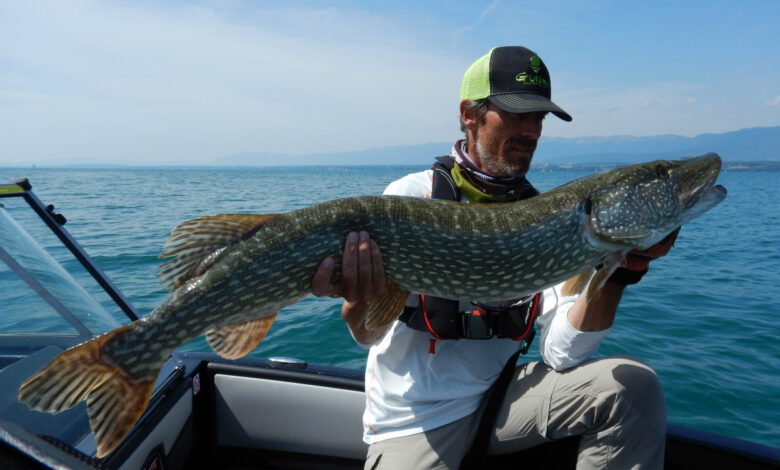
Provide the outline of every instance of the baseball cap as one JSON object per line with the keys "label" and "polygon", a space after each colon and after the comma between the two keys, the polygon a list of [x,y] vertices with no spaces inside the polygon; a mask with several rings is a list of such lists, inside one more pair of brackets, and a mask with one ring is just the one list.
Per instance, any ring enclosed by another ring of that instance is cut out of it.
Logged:
{"label": "baseball cap", "polygon": [[572,117],[561,108],[551,101],[551,85],[549,73],[544,63],[533,51],[521,46],[496,47],[473,63],[467,70],[464,76],[461,89],[461,100],[476,100],[486,98],[503,110],[514,113],[521,113],[547,111],[566,121],[571,121]]}

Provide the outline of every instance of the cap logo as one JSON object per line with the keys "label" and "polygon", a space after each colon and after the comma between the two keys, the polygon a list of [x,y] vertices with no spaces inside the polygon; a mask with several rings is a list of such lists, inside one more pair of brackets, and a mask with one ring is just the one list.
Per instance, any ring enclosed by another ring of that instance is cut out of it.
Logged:
{"label": "cap logo", "polygon": [[549,88],[549,81],[539,74],[541,70],[541,59],[537,56],[532,56],[529,61],[530,61],[531,69],[534,74],[532,75],[526,72],[521,72],[516,75],[515,80],[525,85],[538,86],[538,87]]}
{"label": "cap logo", "polygon": [[529,60],[533,71],[535,74],[539,74],[541,69],[541,59],[537,56],[532,56]]}
{"label": "cap logo", "polygon": [[516,75],[515,80],[525,85],[536,86],[545,88],[549,88],[549,81],[543,77],[539,75],[530,75],[525,72],[522,72]]}

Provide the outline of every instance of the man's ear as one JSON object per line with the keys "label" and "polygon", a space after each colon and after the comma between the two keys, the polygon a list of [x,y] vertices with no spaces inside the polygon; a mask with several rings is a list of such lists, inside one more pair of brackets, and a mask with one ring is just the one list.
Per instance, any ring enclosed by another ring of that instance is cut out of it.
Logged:
{"label": "man's ear", "polygon": [[475,134],[478,126],[478,118],[472,107],[466,106],[472,101],[468,100],[462,100],[460,103],[460,118],[462,123],[470,133]]}
{"label": "man's ear", "polygon": [[469,130],[474,131],[476,123],[476,118],[475,114],[471,108],[467,106],[471,101],[469,100],[462,100],[459,107],[460,113],[460,118],[463,125]]}

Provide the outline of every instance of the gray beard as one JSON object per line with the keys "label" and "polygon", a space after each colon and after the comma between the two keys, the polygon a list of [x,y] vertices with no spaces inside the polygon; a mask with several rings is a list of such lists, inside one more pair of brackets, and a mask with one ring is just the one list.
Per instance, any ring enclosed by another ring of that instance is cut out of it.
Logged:
{"label": "gray beard", "polygon": [[479,154],[480,162],[487,172],[492,175],[498,177],[515,177],[524,176],[525,172],[521,165],[508,165],[499,161],[497,157],[487,152],[481,144],[481,142],[477,139],[474,143]]}

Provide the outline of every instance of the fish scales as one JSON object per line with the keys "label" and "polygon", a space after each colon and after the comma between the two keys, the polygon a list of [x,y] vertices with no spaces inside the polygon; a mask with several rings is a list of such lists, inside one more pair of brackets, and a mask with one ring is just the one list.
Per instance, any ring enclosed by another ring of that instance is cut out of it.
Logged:
{"label": "fish scales", "polygon": [[[164,356],[181,343],[181,338],[197,336],[209,329],[271,314],[300,300],[310,292],[311,277],[324,256],[333,255],[339,260],[344,237],[349,231],[365,229],[376,240],[385,256],[386,275],[404,289],[440,296],[463,296],[476,293],[474,300],[495,300],[496,296],[530,293],[539,287],[526,276],[515,278],[515,282],[506,282],[507,273],[529,271],[528,261],[534,261],[533,252],[551,253],[562,235],[568,237],[574,242],[583,243],[576,211],[570,210],[570,230],[562,230],[560,211],[537,211],[545,204],[532,204],[524,210],[516,205],[490,210],[476,206],[439,203],[414,198],[377,196],[342,199],[276,216],[251,238],[223,253],[222,262],[210,269],[200,278],[175,291],[136,331],[107,346],[107,353],[119,364],[125,365],[135,378],[149,378],[154,371],[135,363],[137,349],[124,346],[132,343],[145,344]],[[478,274],[473,269],[455,269],[449,264],[434,265],[435,259],[465,259],[472,265],[487,267]],[[555,222],[539,225],[538,231],[529,234],[524,225],[536,223],[544,215],[555,215]],[[228,301],[240,290],[254,293],[249,300],[241,303]],[[158,329],[155,325],[170,322],[181,326],[171,330]],[[220,309],[204,310],[203,305],[214,305],[227,301]],[[277,281],[282,276],[295,282],[279,285]],[[418,258],[405,257],[405,253],[418,253]],[[530,237],[535,243],[523,243],[525,237]],[[540,271],[532,277],[547,276]]]}
{"label": "fish scales", "polygon": [[[55,412],[94,396],[98,402],[111,401],[111,410],[124,409],[116,426],[106,424],[107,416],[88,407],[92,429],[97,431],[98,456],[111,452],[144,410],[159,369],[171,351],[189,339],[208,331],[209,344],[226,357],[239,357],[260,342],[278,311],[308,296],[316,268],[327,255],[335,258],[334,280],[338,279],[344,239],[348,232],[366,230],[381,248],[386,276],[396,285],[392,295],[414,292],[450,298],[487,301],[517,298],[556,284],[598,263],[615,263],[632,249],[650,247],[683,223],[711,209],[725,197],[725,189],[713,185],[720,169],[720,158],[713,154],[690,159],[634,165],[579,179],[527,200],[509,204],[466,204],[393,196],[368,196],[340,199],[273,216],[237,215],[215,216],[181,224],[170,237],[171,252],[179,255],[182,264],[173,264],[170,273],[175,289],[161,305],[144,318],[64,352],[19,388],[19,399],[35,409]],[[379,317],[391,320],[400,310]],[[238,352],[231,351],[231,340],[238,346]],[[211,249],[210,239],[219,240]]]}

